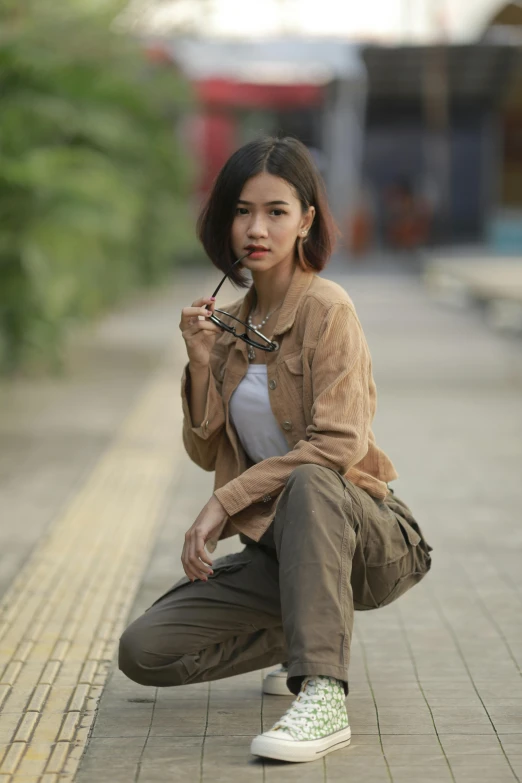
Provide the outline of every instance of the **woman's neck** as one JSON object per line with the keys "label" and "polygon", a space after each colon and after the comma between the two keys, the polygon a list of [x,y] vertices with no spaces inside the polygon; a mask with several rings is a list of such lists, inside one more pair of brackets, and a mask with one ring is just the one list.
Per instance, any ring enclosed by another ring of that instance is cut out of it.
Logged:
{"label": "woman's neck", "polygon": [[279,272],[278,267],[267,272],[259,273],[252,272],[255,291],[253,312],[258,320],[262,320],[270,313],[280,306],[284,300],[287,291],[290,286],[295,267],[295,265],[286,270],[282,270],[276,278],[275,275],[270,275],[270,271]]}

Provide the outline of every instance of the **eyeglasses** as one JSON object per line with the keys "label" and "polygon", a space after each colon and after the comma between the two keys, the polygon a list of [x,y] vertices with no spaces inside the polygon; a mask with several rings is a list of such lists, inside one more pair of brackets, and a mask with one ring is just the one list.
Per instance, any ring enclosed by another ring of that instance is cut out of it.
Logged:
{"label": "eyeglasses", "polygon": [[[278,343],[270,340],[258,330],[226,312],[215,308],[214,312],[220,313],[228,318],[233,320],[245,327],[249,331],[254,333],[262,342],[254,340],[245,332],[239,335],[235,326],[226,323],[212,314],[208,319],[226,331],[231,333],[238,338],[250,345],[261,350],[272,352],[278,348]],[[247,257],[254,251],[250,251],[242,257],[236,260],[232,265],[230,270],[221,281],[212,296],[216,296],[224,282],[228,277],[233,268]]]}

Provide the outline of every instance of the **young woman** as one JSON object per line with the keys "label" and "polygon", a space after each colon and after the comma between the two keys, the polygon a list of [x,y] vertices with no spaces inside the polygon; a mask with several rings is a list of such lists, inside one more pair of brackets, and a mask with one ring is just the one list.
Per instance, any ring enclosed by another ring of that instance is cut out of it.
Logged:
{"label": "young woman", "polygon": [[[335,231],[321,179],[306,148],[294,138],[263,138],[238,149],[221,171],[199,220],[199,236],[212,262],[238,287],[250,285],[241,268],[250,269],[253,282],[245,296],[222,310],[207,296],[182,309],[180,325],[189,360],[182,377],[183,441],[189,457],[206,471],[215,471],[214,493],[186,534],[181,558],[186,575],[127,629],[120,640],[119,668],[135,682],[158,687],[214,680],[286,662],[283,667],[265,678],[265,693],[291,692],[298,698],[272,728],[253,739],[251,751],[256,755],[291,761],[309,761],[350,744],[350,731],[345,703],[354,609],[367,610],[387,605],[424,577],[431,565],[430,549],[410,511],[387,484],[398,476],[389,458],[377,447],[371,428],[377,402],[369,351],[351,299],[341,286],[318,275],[330,258]],[[212,561],[216,540],[239,533],[243,551]]]}

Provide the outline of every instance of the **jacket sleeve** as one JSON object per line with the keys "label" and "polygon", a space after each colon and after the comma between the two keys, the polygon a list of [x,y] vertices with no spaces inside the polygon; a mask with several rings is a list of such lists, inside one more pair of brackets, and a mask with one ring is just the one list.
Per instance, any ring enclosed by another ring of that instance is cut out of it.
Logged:
{"label": "jacket sleeve", "polygon": [[181,384],[181,392],[183,415],[183,443],[190,459],[207,472],[215,470],[215,466],[218,448],[225,422],[224,404],[212,370],[212,365],[209,365],[209,385],[204,416],[200,426],[194,428],[191,416],[189,403],[191,378],[187,363],[184,368]]}
{"label": "jacket sleeve", "polygon": [[284,455],[266,459],[249,468],[242,474],[214,492],[230,517],[252,504],[261,501],[265,495],[277,494],[282,489],[293,470],[303,464],[311,463],[333,468],[345,475],[349,468],[358,463],[367,453],[369,432],[371,424],[369,385],[371,370],[370,354],[358,319],[349,303],[342,302],[332,305],[323,322],[311,365],[313,395],[312,422],[307,428],[305,440],[300,440],[291,451]]}

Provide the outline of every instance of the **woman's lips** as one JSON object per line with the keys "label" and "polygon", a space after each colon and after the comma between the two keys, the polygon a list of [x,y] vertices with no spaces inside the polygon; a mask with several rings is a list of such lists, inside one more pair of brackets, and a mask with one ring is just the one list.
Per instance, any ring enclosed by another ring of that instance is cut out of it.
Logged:
{"label": "woman's lips", "polygon": [[252,249],[248,257],[251,259],[260,259],[264,257],[270,251],[266,249],[258,248],[260,249]]}

